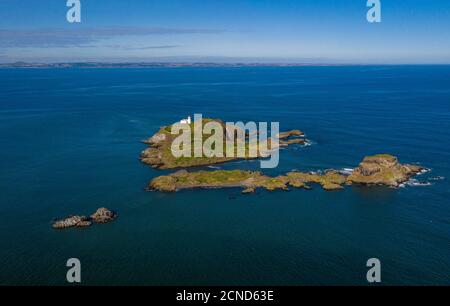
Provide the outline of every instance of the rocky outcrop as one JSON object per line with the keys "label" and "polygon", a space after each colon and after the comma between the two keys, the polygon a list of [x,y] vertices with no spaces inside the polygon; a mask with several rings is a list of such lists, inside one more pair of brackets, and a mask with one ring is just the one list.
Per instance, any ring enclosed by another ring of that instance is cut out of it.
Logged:
{"label": "rocky outcrop", "polygon": [[107,223],[113,221],[117,216],[117,214],[111,211],[106,208],[99,208],[96,212],[89,217],[84,216],[72,215],[63,219],[57,220],[53,223],[52,227],[55,229],[63,229],[75,227],[80,228],[84,227],[88,227],[92,225],[92,222],[99,223]]}
{"label": "rocky outcrop", "polygon": [[288,145],[296,144],[300,144],[302,145],[306,143],[306,140],[303,138],[293,138],[295,139],[284,140],[280,140],[279,142],[281,147],[290,146]]}
{"label": "rocky outcrop", "polygon": [[279,133],[278,136],[279,139],[285,139],[291,137],[304,137],[304,133],[302,131],[298,130],[290,130],[290,131]]}
{"label": "rocky outcrop", "polygon": [[257,188],[263,188],[269,191],[280,190],[289,190],[289,187],[309,189],[311,188],[310,184],[318,184],[325,190],[329,191],[343,189],[345,185],[356,184],[371,185],[373,184],[391,186],[396,187],[405,182],[424,169],[414,165],[400,164],[395,156],[384,154],[380,154],[373,156],[365,157],[363,161],[350,174],[341,172],[334,170],[328,170],[321,172],[299,172],[295,171],[274,177],[267,176],[257,171],[227,170],[203,171],[189,172],[185,170],[181,170],[171,174],[157,177],[152,180],[149,184],[149,189],[158,191],[173,192],[183,189],[192,188],[222,188],[239,187],[243,188],[242,194],[254,193]]}
{"label": "rocky outcrop", "polygon": [[154,134],[153,136],[148,139],[144,141],[143,142],[149,145],[157,147],[158,146],[163,143],[166,139],[166,134],[161,132]]}
{"label": "rocky outcrop", "polygon": [[63,229],[73,227],[87,227],[91,225],[92,223],[87,216],[70,216],[63,219],[55,221],[52,226],[55,229]]}
{"label": "rocky outcrop", "polygon": [[354,169],[350,176],[347,179],[347,183],[367,185],[383,185],[397,187],[401,184],[409,180],[413,176],[420,172],[424,168],[414,165],[400,164],[395,156],[387,154],[379,154],[377,155],[365,157],[358,167]]}
{"label": "rocky outcrop", "polygon": [[257,190],[256,189],[252,187],[248,187],[250,188],[243,189],[241,193],[244,194],[248,194],[253,193]]}
{"label": "rocky outcrop", "polygon": [[97,210],[94,214],[93,213],[90,217],[93,222],[98,223],[107,223],[113,221],[117,216],[117,214],[111,211],[106,208],[103,207],[98,209]]}
{"label": "rocky outcrop", "polygon": [[304,137],[304,133],[299,130],[290,130],[292,131],[283,132],[278,134],[278,138],[280,146],[280,147],[284,147],[295,144],[300,144],[302,145],[306,143],[306,139]]}

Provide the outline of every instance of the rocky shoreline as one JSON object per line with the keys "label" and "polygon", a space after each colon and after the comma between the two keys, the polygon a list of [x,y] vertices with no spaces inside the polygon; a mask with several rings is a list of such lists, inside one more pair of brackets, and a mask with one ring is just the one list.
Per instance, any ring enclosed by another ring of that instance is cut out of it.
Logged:
{"label": "rocky shoreline", "polygon": [[55,229],[63,229],[75,227],[79,228],[83,228],[91,226],[94,223],[102,224],[110,222],[117,218],[117,213],[113,212],[106,208],[102,207],[102,208],[97,209],[97,211],[89,217],[85,216],[73,215],[67,217],[63,219],[57,220],[53,223],[52,227]]}
{"label": "rocky shoreline", "polygon": [[405,164],[399,164],[397,157],[387,154],[379,154],[377,155],[365,157],[358,167],[354,169],[350,176],[346,179],[349,183],[365,185],[384,185],[394,187],[398,187],[414,176],[422,172],[425,168],[417,165]]}
{"label": "rocky shoreline", "polygon": [[267,176],[258,171],[228,170],[203,171],[189,172],[185,170],[181,170],[171,174],[157,177],[152,180],[148,185],[148,189],[157,191],[168,192],[175,192],[184,189],[207,188],[227,188],[238,187],[243,188],[242,193],[246,194],[255,192],[259,187],[270,191],[277,190],[289,190],[289,187],[309,189],[311,188],[310,184],[318,184],[325,190],[339,190],[343,189],[345,185],[380,185],[392,187],[397,187],[404,183],[417,174],[421,172],[424,168],[416,165],[400,164],[395,156],[387,154],[379,154],[377,155],[365,157],[358,167],[353,170],[351,174],[344,174],[334,170],[328,170],[323,173],[313,173],[293,171],[279,176],[273,177]]}

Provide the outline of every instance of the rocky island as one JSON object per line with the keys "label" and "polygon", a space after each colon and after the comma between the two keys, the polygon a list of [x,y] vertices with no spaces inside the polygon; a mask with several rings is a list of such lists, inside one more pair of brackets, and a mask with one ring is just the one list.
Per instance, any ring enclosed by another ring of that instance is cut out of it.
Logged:
{"label": "rocky island", "polygon": [[92,222],[90,221],[88,217],[84,216],[71,215],[63,219],[55,221],[52,226],[55,229],[63,229],[73,227],[88,227],[92,225]]}
{"label": "rocky island", "polygon": [[395,156],[387,154],[379,154],[377,155],[365,157],[363,160],[347,179],[348,183],[352,183],[368,185],[385,185],[395,187],[397,187],[401,184],[407,181],[413,176],[424,170],[424,168],[416,165],[400,164]]}
{"label": "rocky island", "polygon": [[[313,184],[319,185],[325,190],[338,190],[343,189],[345,185],[380,185],[392,187],[397,187],[403,184],[425,169],[417,165],[401,164],[395,156],[388,154],[379,154],[365,157],[357,167],[348,172],[329,170],[314,172],[303,172],[293,171],[277,176],[268,176],[259,171],[229,170],[201,171],[189,171],[185,169],[197,166],[206,166],[241,159],[260,158],[259,152],[253,156],[244,155],[244,157],[208,157],[201,154],[197,157],[174,157],[172,143],[177,136],[171,133],[175,124],[161,127],[159,131],[151,137],[143,142],[149,146],[140,155],[141,161],[158,169],[183,169],[173,173],[156,177],[148,185],[148,190],[167,192],[175,192],[183,189],[204,188],[226,188],[237,187],[242,188],[242,193],[252,193],[259,188],[271,191],[276,190],[288,190],[292,188],[299,188],[310,189]],[[260,151],[261,144],[270,149],[285,147],[290,145],[307,143],[304,133],[299,130],[291,130],[285,132],[277,133],[274,138],[260,139],[254,144]],[[216,119],[201,118],[195,123],[202,128],[210,122],[217,122],[220,128],[220,135],[227,139],[237,131],[230,131],[223,121]],[[245,155],[252,147],[246,141],[251,136],[241,129],[241,139],[245,144]],[[196,128],[189,117],[179,122],[189,129],[188,136],[191,136],[191,131]],[[205,135],[201,134],[197,139],[202,145],[205,141]],[[233,136],[232,144],[236,151],[237,144]],[[191,140],[188,145],[188,149],[193,149]]]}
{"label": "rocky island", "polygon": [[102,208],[97,209],[97,211],[89,217],[85,216],[72,215],[60,220],[55,221],[52,226],[55,229],[62,229],[74,227],[82,228],[91,226],[93,222],[96,223],[107,223],[112,221],[118,217],[116,213],[106,208],[102,207]]}
{"label": "rocky island", "polygon": [[[205,156],[197,157],[175,157],[171,150],[172,143],[177,136],[171,133],[171,125],[161,127],[158,132],[143,142],[150,147],[141,152],[140,159],[142,162],[159,169],[169,169],[186,168],[198,166],[204,166],[227,162],[242,159],[253,159],[261,156],[249,156],[249,143],[245,144],[246,157],[240,157],[235,156],[227,157],[225,153],[225,144],[223,145],[224,151],[223,157],[209,157]],[[280,148],[295,144],[304,144],[308,141],[304,138],[304,133],[299,130],[293,130],[280,133],[277,136]],[[225,123],[219,119],[202,118],[202,127],[211,122],[218,122],[223,128],[224,134],[222,139],[227,139]],[[275,145],[271,143],[269,138],[267,147],[271,149],[275,149]],[[203,135],[202,144],[206,141],[207,135]],[[194,130],[194,123],[189,123],[191,129]],[[257,147],[261,147],[262,143],[257,143]],[[237,143],[236,141],[234,150],[236,151]],[[250,136],[246,135],[247,139]],[[195,144],[192,141],[192,146]]]}
{"label": "rocky island", "polygon": [[171,192],[191,188],[216,188],[243,187],[243,193],[252,193],[258,188],[263,188],[270,191],[279,189],[286,190],[290,187],[310,189],[309,183],[316,183],[321,185],[324,189],[328,190],[341,189],[346,180],[344,176],[335,171],[328,171],[323,174],[296,172],[290,172],[285,175],[273,177],[267,176],[258,171],[228,170],[205,171],[189,172],[185,170],[181,170],[172,174],[155,178],[149,184],[149,189],[160,191]]}
{"label": "rocky island", "polygon": [[310,184],[319,184],[324,190],[336,190],[343,189],[345,185],[357,184],[364,185],[381,185],[395,187],[407,181],[413,176],[419,173],[424,168],[414,165],[400,164],[395,156],[385,154],[376,155],[365,157],[358,167],[354,169],[350,175],[341,173],[335,170],[327,170],[322,173],[304,172],[298,172],[294,171],[275,177],[266,176],[262,172],[256,171],[230,170],[202,171],[189,172],[185,170],[181,170],[171,174],[157,177],[150,182],[148,188],[152,190],[167,192],[175,192],[183,189],[202,188],[223,188],[238,187],[243,188],[242,193],[253,193],[257,188],[261,188],[271,191],[279,189],[282,190],[289,190],[289,187],[307,189],[311,188]]}

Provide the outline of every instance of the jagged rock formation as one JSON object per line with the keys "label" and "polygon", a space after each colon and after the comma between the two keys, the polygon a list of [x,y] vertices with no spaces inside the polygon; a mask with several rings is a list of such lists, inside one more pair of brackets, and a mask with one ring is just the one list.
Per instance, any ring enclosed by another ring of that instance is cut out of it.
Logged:
{"label": "jagged rock formation", "polygon": [[420,172],[424,168],[414,165],[401,165],[396,157],[388,154],[379,154],[377,155],[365,157],[363,161],[358,166],[347,179],[348,183],[353,183],[367,185],[384,185],[396,187],[407,181],[413,176]]}
{"label": "jagged rock formation", "polygon": [[63,219],[55,221],[52,226],[55,229],[64,229],[74,227],[88,227],[92,225],[92,222],[99,223],[107,223],[113,221],[117,216],[117,214],[111,211],[106,208],[99,208],[96,212],[89,217],[84,216],[72,215]]}
{"label": "jagged rock formation", "polygon": [[113,221],[117,216],[117,214],[111,211],[106,208],[102,207],[102,208],[97,209],[97,211],[93,214],[90,216],[91,220],[95,222],[96,223],[107,223]]}
{"label": "jagged rock formation", "polygon": [[73,227],[87,227],[91,225],[92,223],[87,216],[70,216],[63,219],[55,221],[52,226],[55,229],[63,229]]}

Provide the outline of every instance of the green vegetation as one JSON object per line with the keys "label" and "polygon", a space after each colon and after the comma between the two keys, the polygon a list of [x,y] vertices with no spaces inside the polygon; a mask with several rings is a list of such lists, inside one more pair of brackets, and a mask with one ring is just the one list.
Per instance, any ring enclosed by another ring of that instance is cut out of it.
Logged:
{"label": "green vegetation", "polygon": [[326,190],[335,190],[344,189],[343,185],[354,184],[360,184],[369,185],[373,184],[393,186],[397,186],[422,170],[421,167],[410,165],[400,165],[395,157],[395,162],[393,162],[392,156],[379,156],[365,158],[357,168],[355,168],[352,174],[348,176],[342,174],[334,170],[329,170],[323,173],[289,172],[287,174],[274,177],[267,176],[257,171],[229,170],[204,171],[190,172],[183,170],[167,175],[154,178],[149,184],[149,189],[170,192],[188,188],[206,188],[210,187],[219,188],[239,187],[243,188],[243,193],[253,193],[257,188],[262,188],[270,191],[277,190],[289,190],[289,187],[309,189],[311,188],[310,184],[317,184]]}
{"label": "green vegetation", "polygon": [[[261,153],[258,149],[266,147],[270,150],[272,147],[271,142],[265,143],[257,143],[256,148],[257,156],[250,155],[251,149],[256,149],[250,145],[249,141],[244,141],[244,152],[243,157],[238,157],[238,140],[234,140],[234,155],[231,157],[227,157],[226,150],[226,133],[225,124],[219,119],[202,118],[202,124],[203,126],[209,122],[215,121],[221,125],[224,131],[223,140],[223,157],[209,157],[205,155],[201,157],[175,157],[171,152],[172,142],[179,136],[170,134],[172,126],[164,126],[154,135],[144,142],[150,146],[141,153],[141,161],[156,168],[163,169],[171,169],[210,165],[227,162],[239,159],[252,159],[261,157]],[[303,137],[303,133],[297,129],[279,134],[280,146],[286,146],[294,144],[304,144],[306,139],[298,137]],[[194,153],[194,122],[190,124],[191,134],[191,152]],[[201,146],[212,135],[204,133],[202,133]]]}
{"label": "green vegetation", "polygon": [[323,174],[309,173],[295,172],[291,172],[287,174],[288,179],[291,186],[305,186],[308,182],[320,184],[323,188],[327,190],[331,190],[342,189],[342,185],[346,183],[346,177],[339,173],[331,170],[326,172]]}
{"label": "green vegetation", "polygon": [[[310,184],[317,184],[326,190],[342,190],[344,185],[352,184],[397,186],[406,181],[412,176],[424,169],[414,165],[403,165],[399,163],[396,157],[389,154],[379,154],[371,156],[365,157],[358,167],[348,176],[333,170],[329,170],[322,173],[291,172],[275,177],[270,177],[255,171],[231,170],[204,171],[190,172],[183,170],[167,175],[156,177],[149,184],[149,188],[154,190],[171,192],[189,188],[212,188],[239,187],[243,188],[243,193],[252,193],[258,188],[263,188],[270,191],[275,190],[289,190],[289,187],[310,189]],[[171,135],[171,126],[165,126],[157,133],[144,142],[150,146],[140,154],[142,161],[156,168],[163,169],[171,169],[210,165],[240,159],[257,158],[261,156],[249,157],[250,146],[248,141],[245,142],[245,152],[244,157],[209,157],[205,156],[199,157],[175,157],[171,150],[172,143],[178,135]],[[305,143],[304,134],[298,129],[278,134],[281,146]],[[226,132],[225,125],[221,120],[204,118],[202,122],[203,127],[208,122],[215,121],[222,125],[224,133],[224,139],[226,139]],[[191,152],[194,152],[194,123],[191,123]],[[201,145],[212,135],[202,134]],[[223,155],[226,156],[226,143],[224,140],[223,149]],[[237,152],[238,145],[235,139],[234,152]],[[264,143],[258,143],[257,147],[261,147]],[[273,147],[269,140],[268,148]]]}
{"label": "green vegetation", "polygon": [[245,186],[246,179],[247,180],[261,176],[261,172],[256,172],[237,170],[233,170],[227,171],[223,170],[211,171],[206,171],[188,172],[183,169],[172,174],[158,177],[152,180],[149,185],[150,189],[162,191],[174,191],[182,189],[191,188],[223,187],[234,187]]}
{"label": "green vegetation", "polygon": [[396,157],[388,154],[377,154],[377,155],[365,157],[359,165],[347,179],[349,183],[354,183],[368,185],[386,185],[395,187],[408,180],[412,176],[416,174],[422,170],[422,167],[411,165],[403,165],[399,163]]}
{"label": "green vegetation", "polygon": [[291,172],[286,175],[271,177],[264,175],[260,172],[254,171],[232,170],[202,171],[190,172],[183,170],[171,174],[157,177],[150,182],[149,187],[150,189],[162,191],[175,191],[188,188],[227,187],[240,187],[244,188],[244,193],[249,193],[254,191],[258,188],[263,188],[270,191],[281,189],[282,190],[288,190],[289,186],[297,188],[309,188],[308,183],[318,183],[325,189],[329,190],[336,189],[341,189],[346,180],[344,176],[334,172],[328,172],[323,175],[297,172]]}

